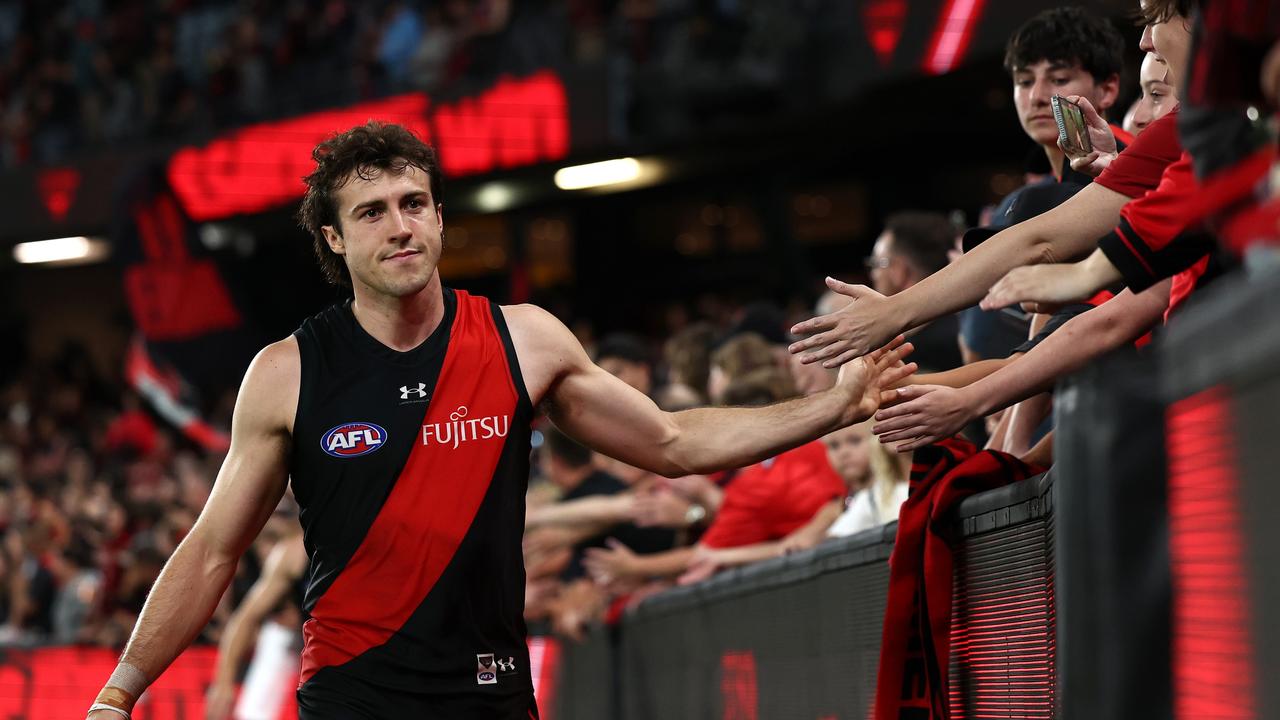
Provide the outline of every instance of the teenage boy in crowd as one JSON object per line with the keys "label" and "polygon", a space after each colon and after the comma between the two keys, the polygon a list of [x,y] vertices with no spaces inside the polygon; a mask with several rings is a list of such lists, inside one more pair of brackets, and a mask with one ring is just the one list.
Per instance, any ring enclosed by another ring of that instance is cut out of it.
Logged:
{"label": "teenage boy in crowd", "polygon": [[[1073,169],[1099,177],[1054,209],[1002,231],[944,269],[902,293],[888,299],[864,286],[852,286],[829,277],[827,286],[855,300],[837,312],[800,323],[792,331],[809,337],[790,345],[792,353],[802,353],[801,362],[821,362],[829,368],[876,347],[877,338],[911,328],[981,300],[994,283],[1016,267],[1085,255],[1119,223],[1124,205],[1158,187],[1167,168],[1181,156],[1175,110],[1151,124],[1133,144],[1122,150],[1114,144],[1114,133],[1104,124],[1090,123],[1090,138],[1096,152],[1073,160]],[[1177,82],[1190,37],[1186,18],[1175,11],[1186,0],[1151,0],[1142,6],[1148,23],[1140,47],[1167,62],[1171,84]],[[1093,103],[1088,97],[1072,96],[1086,108]]]}

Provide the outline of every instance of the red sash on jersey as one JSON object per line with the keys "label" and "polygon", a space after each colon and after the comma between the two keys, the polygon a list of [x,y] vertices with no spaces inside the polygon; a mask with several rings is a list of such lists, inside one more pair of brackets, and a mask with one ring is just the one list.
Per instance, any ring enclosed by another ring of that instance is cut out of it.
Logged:
{"label": "red sash on jersey", "polygon": [[[484,437],[473,423],[469,441],[427,443],[419,436],[388,498],[358,549],[313,609],[305,627],[300,686],[323,667],[340,665],[387,641],[422,603],[458,550],[487,492],[506,441],[503,437]],[[506,418],[508,436],[519,398],[488,301],[456,290],[457,308],[443,364],[422,424],[451,428],[456,434],[459,423],[495,416]]]}

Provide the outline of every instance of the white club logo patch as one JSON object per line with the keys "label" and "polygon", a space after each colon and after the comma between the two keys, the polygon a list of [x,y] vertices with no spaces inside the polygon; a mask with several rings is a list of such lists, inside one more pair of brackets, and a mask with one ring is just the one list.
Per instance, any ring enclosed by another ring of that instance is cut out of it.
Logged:
{"label": "white club logo patch", "polygon": [[476,654],[477,666],[477,684],[481,685],[497,683],[497,677],[493,653]]}

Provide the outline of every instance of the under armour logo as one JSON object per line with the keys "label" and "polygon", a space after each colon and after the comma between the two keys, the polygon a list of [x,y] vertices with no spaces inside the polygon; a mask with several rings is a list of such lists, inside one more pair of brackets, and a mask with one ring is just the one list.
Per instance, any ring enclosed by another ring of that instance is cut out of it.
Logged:
{"label": "under armour logo", "polygon": [[504,662],[501,658],[497,660],[497,665],[500,672],[514,672],[515,669],[514,658],[509,656]]}
{"label": "under armour logo", "polygon": [[413,389],[407,386],[400,386],[401,396],[400,396],[402,400],[408,400],[410,395],[415,395],[418,399],[425,398],[427,394],[425,389],[427,384],[419,382],[416,389]]}

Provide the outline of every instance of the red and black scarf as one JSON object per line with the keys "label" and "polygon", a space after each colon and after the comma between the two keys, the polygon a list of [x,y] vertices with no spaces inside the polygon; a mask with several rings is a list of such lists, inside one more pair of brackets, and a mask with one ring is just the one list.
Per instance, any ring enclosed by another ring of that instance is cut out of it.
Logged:
{"label": "red and black scarf", "polygon": [[965,497],[1031,477],[1043,470],[1005,453],[978,449],[971,443],[954,437],[916,451],[912,467],[909,496],[901,508],[894,549],[890,561],[889,591],[883,631],[874,716],[876,720],[937,720],[949,717],[948,676],[952,598],[954,521],[951,511]]}

